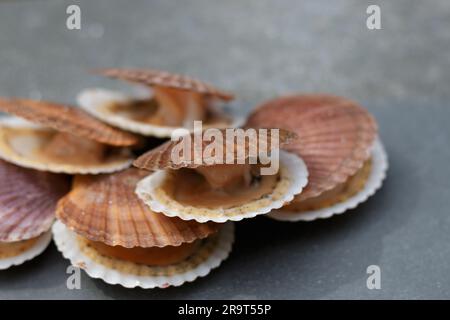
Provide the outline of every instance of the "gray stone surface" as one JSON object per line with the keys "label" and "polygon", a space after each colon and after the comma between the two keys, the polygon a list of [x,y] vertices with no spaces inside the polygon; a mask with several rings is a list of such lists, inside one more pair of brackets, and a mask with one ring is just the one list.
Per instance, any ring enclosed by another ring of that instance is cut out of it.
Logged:
{"label": "gray stone surface", "polygon": [[[448,272],[450,257],[449,171],[450,99],[450,2],[446,0],[363,1],[351,0],[327,1],[238,1],[154,1],[0,1],[0,95],[39,97],[73,103],[78,90],[97,84],[119,89],[120,84],[90,75],[86,70],[95,67],[126,66],[162,68],[199,77],[237,93],[236,112],[244,113],[267,98],[291,92],[329,92],[357,99],[377,117],[390,160],[389,174],[382,190],[366,203],[345,215],[324,221],[292,224],[276,222],[263,217],[237,224],[237,240],[231,257],[208,277],[182,287],[150,291],[124,289],[82,276],[82,289],[70,291],[65,287],[67,261],[62,258],[53,245],[40,257],[24,265],[0,273],[0,299],[25,298],[109,299],[114,298],[199,298],[301,298],[305,299],[368,298],[450,298],[450,278]],[[79,3],[82,11],[82,31],[70,31],[65,28],[66,5]],[[382,7],[382,30],[370,31],[365,27],[366,5],[376,3]],[[382,290],[366,289],[366,267],[373,264],[380,265],[382,272]]]}

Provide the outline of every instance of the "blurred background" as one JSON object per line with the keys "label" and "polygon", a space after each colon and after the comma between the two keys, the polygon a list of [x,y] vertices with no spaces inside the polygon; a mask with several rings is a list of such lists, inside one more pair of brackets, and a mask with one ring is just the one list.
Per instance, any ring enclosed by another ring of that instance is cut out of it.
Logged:
{"label": "blurred background", "polygon": [[[446,0],[373,0],[273,0],[225,1],[101,0],[65,1],[47,0],[25,1],[0,0],[0,95],[27,97],[73,103],[78,92],[87,87],[98,86],[129,90],[129,86],[90,74],[88,69],[102,67],[150,67],[193,76],[235,93],[238,99],[231,105],[237,114],[244,114],[268,98],[294,92],[326,92],[353,98],[369,109],[379,120],[380,134],[390,157],[390,172],[382,190],[367,202],[350,213],[324,221],[293,224],[277,222],[262,217],[238,224],[235,248],[229,260],[207,277],[182,287],[149,291],[113,287],[82,274],[82,290],[67,290],[66,285],[68,261],[62,258],[53,245],[40,257],[24,265],[0,273],[0,299],[17,298],[191,298],[195,299],[220,298],[287,299],[450,298],[450,279],[448,275],[450,228],[449,140],[450,136],[450,2]],[[382,274],[382,290],[367,290],[366,267],[379,264]],[[366,25],[367,7],[373,4],[381,7],[381,30],[369,30]],[[81,8],[81,30],[68,30],[66,8],[74,3]]]}

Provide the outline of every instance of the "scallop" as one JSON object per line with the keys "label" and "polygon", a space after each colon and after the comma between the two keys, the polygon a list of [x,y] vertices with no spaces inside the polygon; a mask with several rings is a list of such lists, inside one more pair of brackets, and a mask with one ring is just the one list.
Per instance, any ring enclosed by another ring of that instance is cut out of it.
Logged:
{"label": "scallop", "polygon": [[[190,141],[188,139],[180,141],[168,141],[160,146],[145,153],[139,157],[134,161],[133,165],[139,168],[154,171],[154,170],[167,169],[194,168],[207,165],[220,164],[213,160],[215,153],[213,157],[204,156],[206,148],[214,146],[215,140],[211,141],[203,136],[198,135],[201,140],[199,144],[195,144],[195,134],[191,134]],[[222,148],[217,148],[223,152],[222,156],[217,158],[223,160],[230,159],[237,163],[246,161],[251,154],[251,150],[256,150],[258,156],[263,150],[268,151],[278,147],[284,147],[288,145],[296,139],[296,134],[286,130],[274,128],[266,128],[266,134],[261,135],[256,131],[255,139],[246,139],[242,145],[237,138],[227,142],[227,135],[237,133],[237,130],[244,130],[242,129],[216,129],[221,136],[223,140]],[[183,141],[187,142],[192,142],[185,148],[191,148],[191,156],[182,154],[180,158],[175,160],[172,155],[178,148],[182,147]],[[272,145],[272,136],[275,140],[278,134],[278,142]],[[194,155],[201,154],[200,161],[196,161]]]}
{"label": "scallop", "polygon": [[99,119],[118,128],[146,136],[153,136],[167,139],[178,128],[185,128],[192,131],[194,122],[201,120],[206,127],[221,128],[236,126],[241,120],[233,117],[217,107],[217,102],[233,100],[233,95],[206,83],[189,77],[157,70],[143,69],[101,69],[94,72],[104,76],[127,81],[147,87],[152,90],[152,96],[131,96],[116,92],[99,88],[83,90],[78,96],[77,100],[82,109]]}
{"label": "scallop", "polygon": [[220,225],[213,223],[200,224],[194,221],[185,221],[178,218],[170,218],[152,211],[140,200],[134,192],[137,182],[145,177],[149,173],[138,169],[132,168],[115,174],[91,176],[76,176],[70,193],[60,200],[57,209],[57,218],[76,233],[92,241],[102,242],[111,246],[119,245],[126,248],[139,247],[153,247],[176,246],[207,237],[217,231]]}
{"label": "scallop", "polygon": [[13,120],[23,118],[29,122],[11,121],[0,121],[0,157],[17,165],[33,169],[57,173],[80,174],[113,172],[129,167],[131,163],[131,151],[129,147],[137,144],[141,141],[139,137],[130,133],[116,129],[96,119],[80,109],[56,103],[15,98],[8,99],[0,97],[0,110],[14,115]]}
{"label": "scallop", "polygon": [[0,111],[6,112],[40,125],[51,128],[57,131],[65,132],[88,139],[112,146],[129,146],[137,144],[139,141],[138,137],[132,134],[112,127],[96,119],[80,109],[57,103],[27,99],[15,98],[0,98]]}
{"label": "scallop", "polygon": [[1,160],[0,161],[0,178],[2,182],[0,185],[0,242],[12,242],[30,239],[38,236],[49,230],[54,220],[57,201],[70,189],[70,180],[68,176],[36,171],[19,167]]}
{"label": "scallop", "polygon": [[110,69],[103,69],[95,70],[96,73],[107,77],[114,78],[153,87],[163,87],[195,92],[223,100],[228,101],[234,99],[233,95],[229,93],[216,88],[202,81],[186,76],[153,69],[122,69],[112,68]]}
{"label": "scallop", "polygon": [[377,123],[371,114],[357,103],[345,98],[329,95],[296,95],[277,98],[264,103],[253,112],[247,121],[247,126],[266,127],[280,127],[295,132],[298,138],[295,142],[287,146],[287,150],[300,156],[306,163],[309,174],[308,184],[304,191],[294,199],[298,201],[317,196],[326,191],[331,189],[344,182],[358,171],[370,156],[371,149],[377,136]]}

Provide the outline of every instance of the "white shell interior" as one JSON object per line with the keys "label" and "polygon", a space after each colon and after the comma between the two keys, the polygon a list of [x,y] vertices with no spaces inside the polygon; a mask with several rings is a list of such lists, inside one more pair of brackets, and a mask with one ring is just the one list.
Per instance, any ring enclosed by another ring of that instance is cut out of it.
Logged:
{"label": "white shell interior", "polygon": [[52,237],[51,230],[38,237],[39,238],[36,243],[30,248],[21,254],[16,256],[4,259],[0,259],[0,270],[8,269],[13,266],[21,265],[25,262],[30,260],[41,254],[47,247],[51,241]]}
{"label": "white shell interior", "polygon": [[[254,210],[245,210],[244,206],[227,209],[211,209],[201,208],[202,212],[207,211],[209,214],[195,214],[196,209],[192,207],[191,213],[187,213],[168,206],[160,202],[155,195],[155,191],[163,182],[166,176],[166,171],[162,170],[157,171],[151,174],[142,180],[137,184],[136,193],[153,211],[162,213],[170,217],[178,217],[185,220],[195,220],[201,223],[212,221],[221,223],[228,221],[239,221],[245,218],[251,218],[259,215],[268,213],[273,209],[281,208],[286,203],[292,200],[294,196],[300,193],[307,183],[308,172],[304,161],[296,155],[284,151],[280,151],[280,169],[289,171],[290,184],[287,190],[281,199],[272,202],[268,205]],[[241,213],[236,214],[236,211],[241,211]]]}
{"label": "white shell interior", "polygon": [[[132,132],[147,136],[152,136],[160,138],[170,138],[174,130],[178,129],[177,127],[153,125],[144,123],[130,119],[122,115],[104,111],[105,106],[115,103],[121,102],[124,103],[133,99],[133,97],[119,92],[98,88],[96,89],[87,89],[78,94],[77,101],[81,108],[95,117],[113,126]],[[229,127],[240,127],[244,122],[244,118],[234,118]]]}
{"label": "white shell interior", "polygon": [[234,240],[234,224],[228,223],[219,230],[218,239],[218,243],[211,255],[202,263],[193,269],[171,276],[140,276],[117,271],[106,267],[94,261],[82,253],[78,246],[76,234],[59,221],[56,221],[53,227],[54,240],[58,250],[62,253],[65,258],[70,260],[72,265],[82,267],[90,277],[101,279],[109,284],[118,284],[128,288],[140,287],[146,289],[157,288],[165,288],[169,286],[179,286],[186,282],[191,282],[200,277],[204,277],[213,269],[219,266],[222,261],[226,259],[231,251]]}

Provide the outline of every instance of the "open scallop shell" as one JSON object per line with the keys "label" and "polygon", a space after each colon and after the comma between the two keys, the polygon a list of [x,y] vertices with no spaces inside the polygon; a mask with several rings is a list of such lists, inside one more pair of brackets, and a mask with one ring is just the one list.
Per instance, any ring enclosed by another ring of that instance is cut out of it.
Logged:
{"label": "open scallop shell", "polygon": [[49,102],[32,100],[28,99],[12,98],[8,99],[0,98],[0,111],[6,112],[40,125],[51,128],[57,131],[66,132],[112,146],[130,146],[138,143],[140,139],[132,134],[112,127],[100,121],[78,108],[70,107],[66,105]]}
{"label": "open scallop shell", "polygon": [[177,264],[171,265],[164,267],[154,267],[123,261],[102,256],[93,250],[81,247],[76,234],[68,229],[61,222],[57,221],[53,227],[54,240],[58,249],[62,253],[65,258],[70,260],[72,265],[77,266],[85,270],[90,277],[101,279],[109,284],[119,284],[125,287],[130,288],[140,287],[146,289],[157,288],[166,288],[170,286],[179,286],[186,282],[191,282],[200,277],[204,277],[213,269],[218,267],[228,256],[231,251],[234,238],[234,227],[232,223],[228,223],[223,226],[218,233],[210,238],[203,240],[201,245],[193,255],[186,260]]}
{"label": "open scallop shell", "polygon": [[201,223],[212,221],[221,223],[228,221],[239,221],[245,218],[251,218],[259,215],[268,213],[273,209],[277,209],[293,199],[295,195],[299,194],[307,183],[308,172],[302,159],[295,155],[284,151],[280,151],[280,164],[279,169],[280,179],[277,183],[272,193],[265,196],[259,199],[251,201],[244,205],[228,208],[222,208],[212,209],[200,207],[187,206],[180,203],[173,199],[160,187],[166,177],[167,172],[163,170],[157,171],[140,181],[136,189],[138,195],[154,212],[160,212],[169,217],[178,217],[184,220],[195,220]]}
{"label": "open scallop shell", "polygon": [[251,114],[247,122],[247,126],[256,127],[278,127],[293,131],[298,135],[298,140],[286,147],[286,149],[301,156],[307,165],[309,173],[309,182],[303,193],[296,198],[303,201],[308,198],[315,197],[345,181],[359,170],[370,155],[370,150],[377,134],[377,124],[369,112],[351,100],[339,97],[327,95],[298,95],[278,98],[264,103]]}
{"label": "open scallop shell", "polygon": [[164,71],[148,69],[102,69],[100,70],[95,70],[96,73],[107,77],[114,78],[148,86],[153,86],[168,87],[176,89],[196,92],[223,100],[228,101],[234,98],[232,94],[226,92],[216,88],[202,81],[178,74],[174,74]]}
{"label": "open scallop shell", "polygon": [[268,214],[267,216],[276,220],[296,222],[297,221],[312,221],[312,220],[328,218],[334,215],[341,214],[351,209],[364,202],[380,188],[386,176],[386,172],[388,168],[388,164],[387,155],[381,142],[377,139],[374,144],[371,154],[372,164],[371,171],[363,189],[353,196],[344,201],[328,207],[315,210],[299,212],[289,212],[282,210],[275,210]]}
{"label": "open scallop shell", "polygon": [[12,242],[30,239],[36,237],[49,230],[54,219],[57,201],[70,189],[69,177],[50,173],[37,171],[19,167],[1,160],[0,161],[0,179],[2,182],[0,185],[0,242]]}
{"label": "open scallop shell", "polygon": [[149,173],[133,168],[115,174],[91,176],[78,176],[74,178],[74,184],[71,192],[58,202],[57,217],[70,229],[92,241],[99,241],[111,246],[119,245],[123,247],[151,247],[176,246],[207,237],[219,230],[219,225],[213,223],[201,224],[194,221],[185,221],[178,218],[171,218],[153,212],[138,198],[134,192],[137,182]]}
{"label": "open scallop shell", "polygon": [[[47,137],[52,130],[48,128],[28,122],[16,117],[2,117],[0,120],[0,158],[19,166],[37,170],[46,171],[57,173],[78,174],[91,174],[106,173],[118,171],[128,168],[131,164],[133,159],[130,151],[126,149],[118,150],[116,153],[112,154],[101,163],[91,164],[67,164],[59,162],[55,162],[45,161],[34,155],[35,150],[39,150],[47,141]],[[9,135],[10,128],[27,130],[29,133],[19,136]]]}
{"label": "open scallop shell", "polygon": [[[191,168],[216,164],[213,159],[204,156],[201,151],[216,142],[205,139],[201,139],[201,144],[196,145],[194,136],[198,133],[193,133],[191,136],[191,155],[200,154],[200,161],[196,161],[195,157],[185,156],[180,158],[175,162],[173,158],[173,151],[183,142],[170,140],[156,148],[150,150],[139,157],[132,164],[139,168],[152,171],[170,168],[170,169]],[[276,148],[284,147],[296,139],[296,135],[289,131],[281,129],[267,129],[267,136],[259,136],[255,139],[249,139],[244,142],[244,145],[239,145],[238,139],[234,139],[231,146],[226,140],[226,129],[219,129],[223,139],[223,145],[222,149],[223,155],[221,159],[233,159],[235,164],[244,162],[251,156],[250,151],[254,146],[254,149],[262,152],[262,150],[270,151]],[[278,144],[272,144],[272,135],[276,136],[278,133]],[[242,158],[239,151],[244,151]],[[272,130],[277,130],[277,132],[272,132]],[[235,130],[243,130],[241,129],[232,129]]]}
{"label": "open scallop shell", "polygon": [[34,245],[24,252],[16,256],[11,257],[3,259],[0,259],[0,270],[4,270],[9,268],[13,266],[21,265],[25,262],[30,260],[41,254],[47,247],[50,243],[52,238],[52,234],[50,230],[39,237]]}
{"label": "open scallop shell", "polygon": [[[93,116],[115,127],[128,131],[140,134],[146,136],[152,136],[162,138],[170,138],[172,134],[178,127],[154,125],[155,124],[149,124],[134,120],[122,114],[113,111],[108,107],[114,104],[120,103],[125,104],[133,98],[121,93],[104,89],[88,89],[83,91],[79,94],[77,99],[80,107]],[[238,127],[243,124],[244,120],[241,118],[233,118],[232,122],[227,124],[227,127]],[[223,123],[218,126],[213,123],[209,126],[207,122],[202,125],[205,129],[209,127],[223,127]]]}

